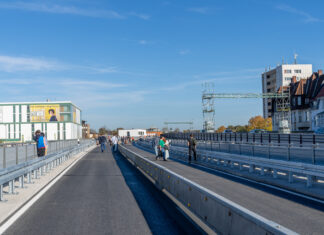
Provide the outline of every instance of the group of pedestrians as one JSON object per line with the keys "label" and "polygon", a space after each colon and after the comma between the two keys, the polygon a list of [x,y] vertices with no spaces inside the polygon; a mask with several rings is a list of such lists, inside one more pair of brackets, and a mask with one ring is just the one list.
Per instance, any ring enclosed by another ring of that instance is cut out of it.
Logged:
{"label": "group of pedestrians", "polygon": [[37,156],[40,157],[46,156],[47,154],[48,144],[47,139],[44,133],[39,130],[37,130],[33,138],[36,143],[37,152]]}
{"label": "group of pedestrians", "polygon": [[[153,139],[152,144],[154,148],[155,152],[156,160],[160,158],[162,158],[166,162],[169,157],[170,141],[168,140],[164,137],[160,136],[160,138],[157,137]],[[187,143],[189,152],[188,161],[190,165],[192,158],[192,153],[195,162],[197,159],[197,151],[196,153],[197,140],[193,137],[192,133],[187,141]]]}
{"label": "group of pedestrians", "polygon": [[160,138],[157,137],[153,139],[153,143],[155,151],[156,159],[156,160],[162,157],[163,161],[168,161],[166,160],[170,157],[169,153],[170,145],[170,141],[165,138],[165,137],[160,136]]}
{"label": "group of pedestrians", "polygon": [[116,152],[118,147],[117,148],[118,144],[118,137],[114,135],[114,136],[110,138],[111,137],[108,137],[108,141],[107,140],[106,136],[102,135],[99,135],[97,144],[100,145],[101,151],[102,152],[104,152],[106,148],[106,144],[108,143],[109,140],[109,143],[112,148],[112,151]]}

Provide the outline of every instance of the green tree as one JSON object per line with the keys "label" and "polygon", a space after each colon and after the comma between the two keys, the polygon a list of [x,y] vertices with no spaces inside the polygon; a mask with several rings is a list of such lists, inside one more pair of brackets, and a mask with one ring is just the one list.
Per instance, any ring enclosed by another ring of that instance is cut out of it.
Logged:
{"label": "green tree", "polygon": [[99,134],[102,135],[107,135],[108,133],[108,131],[104,125],[103,127],[99,128]]}

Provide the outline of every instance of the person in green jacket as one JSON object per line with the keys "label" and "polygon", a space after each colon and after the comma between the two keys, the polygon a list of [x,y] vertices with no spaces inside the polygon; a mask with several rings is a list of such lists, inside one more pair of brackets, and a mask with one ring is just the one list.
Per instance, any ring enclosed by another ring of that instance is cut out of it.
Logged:
{"label": "person in green jacket", "polygon": [[165,143],[163,140],[162,136],[160,136],[159,146],[160,150],[162,153],[163,161],[166,161],[165,156],[165,151],[164,147]]}

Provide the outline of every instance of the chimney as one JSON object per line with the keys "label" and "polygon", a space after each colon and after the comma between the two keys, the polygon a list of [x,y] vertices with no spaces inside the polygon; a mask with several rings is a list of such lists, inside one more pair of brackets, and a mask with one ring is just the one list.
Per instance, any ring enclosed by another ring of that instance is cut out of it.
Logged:
{"label": "chimney", "polygon": [[296,83],[297,81],[297,80],[296,76],[293,76],[292,79],[292,83]]}
{"label": "chimney", "polygon": [[318,70],[318,74],[320,77],[323,73],[323,70]]}

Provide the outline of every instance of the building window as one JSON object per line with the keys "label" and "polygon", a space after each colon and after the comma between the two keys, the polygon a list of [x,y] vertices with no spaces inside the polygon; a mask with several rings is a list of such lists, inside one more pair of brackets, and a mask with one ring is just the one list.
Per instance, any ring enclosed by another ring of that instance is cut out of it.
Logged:
{"label": "building window", "polygon": [[305,104],[309,104],[309,98],[305,98]]}
{"label": "building window", "polygon": [[272,90],[268,89],[267,88],[267,92],[270,92]]}
{"label": "building window", "polygon": [[289,70],[284,70],[284,73],[291,73],[293,71]]}
{"label": "building window", "polygon": [[301,96],[299,96],[297,101],[299,106],[300,104],[301,106]]}
{"label": "building window", "polygon": [[272,82],[267,82],[267,85],[270,85],[271,83]]}
{"label": "building window", "polygon": [[270,75],[267,75],[268,80],[270,77]]}
{"label": "building window", "polygon": [[294,70],[295,73],[301,73],[301,70],[299,69]]}
{"label": "building window", "polygon": [[290,77],[285,77],[285,81],[291,81],[293,79]]}

